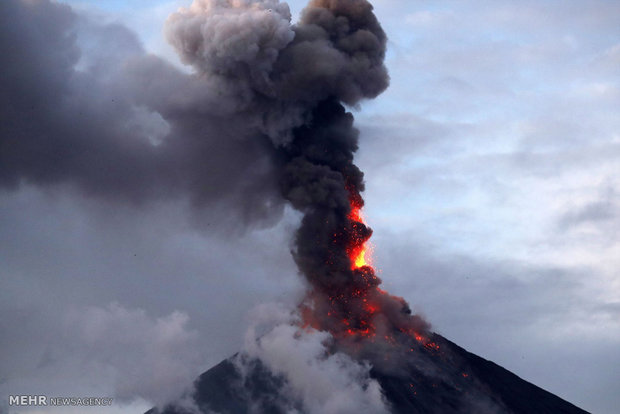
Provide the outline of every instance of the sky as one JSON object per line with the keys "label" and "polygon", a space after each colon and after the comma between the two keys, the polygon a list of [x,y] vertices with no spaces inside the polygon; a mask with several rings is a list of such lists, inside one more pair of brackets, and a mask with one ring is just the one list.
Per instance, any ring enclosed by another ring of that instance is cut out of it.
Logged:
{"label": "sky", "polygon": [[[361,133],[357,163],[366,175],[364,218],[374,231],[372,261],[389,292],[402,296],[446,338],[593,413],[612,414],[620,404],[620,213],[620,116],[620,3],[613,1],[426,1],[374,0],[375,11],[389,38],[387,62],[392,84],[381,96],[352,109]],[[305,289],[290,256],[291,238],[300,216],[278,203],[241,211],[230,208],[240,191],[260,187],[261,163],[240,158],[241,169],[212,157],[205,160],[204,171],[214,174],[208,190],[179,190],[174,171],[166,169],[127,175],[121,188],[106,188],[106,180],[94,176],[66,182],[54,163],[36,168],[21,181],[0,169],[0,393],[113,396],[116,406],[100,410],[106,414],[142,412],[179,392],[203,371],[239,350],[256,306],[267,303],[296,304]],[[73,40],[80,48],[72,64],[97,80],[86,77],[72,109],[101,115],[100,131],[107,131],[118,110],[133,111],[129,127],[158,143],[171,127],[156,112],[105,103],[141,83],[133,78],[116,91],[105,80],[116,75],[114,66],[98,72],[99,62],[121,61],[140,49],[158,56],[172,65],[160,73],[189,73],[161,32],[167,16],[188,1],[74,1],[67,2],[79,18]],[[65,43],[41,50],[34,65],[14,72],[29,81],[40,105],[49,105],[45,79],[64,79],[62,72],[38,72],[43,64],[54,67]],[[217,182],[229,171],[250,173],[256,180],[236,179],[233,194],[222,194]],[[157,108],[157,94],[175,94],[154,84],[143,101]],[[143,188],[143,176],[165,184],[163,189]],[[305,4],[301,1],[289,1],[294,21]],[[107,160],[125,162],[122,154],[109,152]],[[75,129],[81,131],[83,121],[75,119]],[[23,413],[56,412],[31,409]]]}

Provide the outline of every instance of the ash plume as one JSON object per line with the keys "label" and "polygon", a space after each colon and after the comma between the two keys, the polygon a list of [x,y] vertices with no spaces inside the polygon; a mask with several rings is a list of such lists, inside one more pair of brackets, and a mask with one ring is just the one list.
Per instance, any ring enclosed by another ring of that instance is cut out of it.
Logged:
{"label": "ash plume", "polygon": [[244,229],[251,225],[271,225],[281,217],[283,201],[279,195],[272,159],[274,148],[245,112],[243,97],[216,79],[184,73],[162,59],[146,53],[134,33],[120,25],[97,22],[73,11],[69,6],[46,0],[8,0],[0,2],[0,52],[4,58],[0,70],[0,189],[13,190],[32,185],[51,189],[50,193],[71,191],[108,202],[142,206],[162,200],[181,200],[194,207],[193,212],[213,217],[227,228]]}
{"label": "ash plume", "polygon": [[354,266],[352,252],[359,250],[373,233],[353,212],[362,208],[363,174],[353,162],[354,154],[358,147],[358,132],[353,126],[353,117],[342,104],[356,105],[363,99],[376,97],[389,85],[389,78],[383,62],[387,38],[374,14],[372,5],[364,0],[313,0],[303,11],[299,23],[290,26],[290,12],[286,5],[273,0],[255,1],[195,0],[191,6],[172,15],[167,22],[167,36],[185,62],[191,64],[202,76],[219,79],[244,98],[245,110],[252,119],[259,119],[258,128],[271,139],[277,149],[276,167],[282,196],[305,215],[296,234],[293,255],[301,272],[309,283],[311,290],[304,308],[308,324],[335,333],[374,334],[380,324],[385,330],[424,331],[427,327],[422,320],[413,316],[404,300],[389,295],[379,289],[380,280],[370,266]]}
{"label": "ash plume", "polygon": [[303,12],[298,24],[291,26],[291,15],[287,4],[272,0],[249,0],[237,1],[195,0],[189,8],[182,9],[169,17],[166,26],[167,37],[185,63],[191,64],[197,72],[210,79],[215,79],[235,93],[240,102],[239,106],[276,145],[290,143],[293,137],[293,129],[307,123],[312,109],[322,100],[335,99],[353,106],[362,99],[375,97],[388,86],[388,74],[383,62],[385,51],[386,37],[373,13],[371,3],[356,0],[336,1],[312,1]]}
{"label": "ash plume", "polygon": [[25,183],[57,187],[66,185],[89,196],[140,204],[161,199],[186,199],[199,210],[209,210],[231,223],[268,225],[279,218],[285,201],[304,214],[291,252],[310,289],[302,307],[305,325],[355,340],[397,332],[425,332],[429,326],[420,318],[412,315],[406,302],[379,289],[380,281],[372,267],[359,259],[372,232],[361,220],[363,174],[353,161],[358,145],[358,132],[353,125],[353,116],[344,108],[377,96],[390,84],[384,61],[387,38],[367,0],[312,0],[302,13],[299,22],[292,24],[289,6],[276,0],[198,0],[168,17],[165,29],[167,38],[194,73],[185,74],[159,58],[146,54],[133,34],[121,26],[96,24],[78,15],[69,8],[46,0],[7,0],[0,7],[1,51],[8,61],[1,70],[0,185],[13,189]]}

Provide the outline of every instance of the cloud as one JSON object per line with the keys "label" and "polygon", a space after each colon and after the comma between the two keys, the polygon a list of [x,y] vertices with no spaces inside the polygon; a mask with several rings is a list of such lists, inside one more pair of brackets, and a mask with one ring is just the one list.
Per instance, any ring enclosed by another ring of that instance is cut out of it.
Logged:
{"label": "cloud", "polygon": [[[601,365],[610,360],[617,361],[620,356],[615,349],[620,343],[617,333],[620,328],[618,324],[615,273],[593,260],[587,267],[582,262],[551,265],[547,263],[485,256],[481,254],[448,252],[444,243],[431,243],[433,237],[419,233],[413,237],[406,229],[395,233],[392,223],[386,227],[376,226],[374,259],[389,290],[401,293],[416,312],[420,312],[432,322],[434,329],[470,351],[495,362],[533,383],[585,408],[611,406],[613,398],[607,392],[610,376],[601,373]],[[596,254],[593,259],[607,256]]]}
{"label": "cloud", "polygon": [[142,309],[127,309],[116,303],[112,303],[106,308],[91,307],[72,311],[66,316],[65,323],[68,333],[76,342],[78,350],[73,352],[83,357],[87,372],[106,372],[115,378],[115,397],[122,400],[130,400],[137,397],[160,403],[168,401],[178,396],[189,387],[193,379],[200,371],[199,364],[201,360],[200,350],[197,346],[197,332],[188,329],[189,317],[184,313],[176,311],[164,317],[158,318],[149,317]]}
{"label": "cloud", "polygon": [[599,200],[588,202],[583,205],[566,212],[558,221],[558,226],[563,230],[567,230],[582,225],[592,224],[602,226],[613,226],[618,216],[618,198],[613,189],[609,189]]}
{"label": "cloud", "polygon": [[[20,313],[14,309],[7,311],[12,317],[1,325],[6,349],[25,345],[29,350],[27,355],[12,351],[13,359],[1,359],[3,376],[2,395],[31,394],[36,390],[41,394],[51,396],[62,395],[77,396],[95,394],[102,397],[113,397],[116,406],[148,402],[163,403],[178,397],[190,387],[194,378],[200,373],[204,359],[204,351],[196,331],[190,328],[187,314],[177,311],[163,317],[152,317],[141,309],[129,309],[117,303],[112,303],[105,307],[71,307],[63,311],[56,311],[52,318],[32,309],[25,309]],[[33,344],[22,343],[36,333],[40,342]]]}

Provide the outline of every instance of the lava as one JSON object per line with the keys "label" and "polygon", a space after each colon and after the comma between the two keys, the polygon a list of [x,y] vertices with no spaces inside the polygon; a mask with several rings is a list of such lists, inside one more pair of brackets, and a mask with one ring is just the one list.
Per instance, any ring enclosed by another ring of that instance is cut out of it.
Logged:
{"label": "lava", "polygon": [[[367,238],[360,237],[354,240],[355,244],[348,249],[349,258],[352,265],[352,269],[356,269],[365,266],[370,266],[367,256],[369,249],[367,243]],[[361,213],[361,208],[351,204],[351,212],[348,216],[348,218],[351,222],[355,234],[356,230],[360,224],[365,225]]]}
{"label": "lava", "polygon": [[[330,229],[330,247],[323,259],[326,272],[337,277],[346,276],[342,283],[331,283],[332,279],[328,279],[324,290],[314,289],[309,292],[302,306],[302,315],[303,327],[329,331],[337,340],[355,344],[381,342],[394,346],[409,342],[405,337],[411,338],[430,351],[438,351],[438,347],[426,338],[428,325],[418,317],[412,315],[407,304],[403,299],[391,295],[379,287],[381,282],[370,263],[368,242],[373,230],[366,226],[361,212],[364,202],[360,194],[360,186],[352,185],[345,179],[345,186],[348,196],[348,208],[340,218],[333,221],[337,224]],[[337,266],[344,262],[340,259],[345,259],[347,270]]]}
{"label": "lava", "polygon": [[345,187],[349,193],[350,211],[346,218],[350,223],[352,230],[352,235],[347,248],[347,252],[351,265],[351,269],[354,270],[366,266],[371,266],[367,257],[369,251],[367,242],[372,233],[369,228],[365,225],[361,212],[363,205],[363,200],[359,194],[350,186]]}

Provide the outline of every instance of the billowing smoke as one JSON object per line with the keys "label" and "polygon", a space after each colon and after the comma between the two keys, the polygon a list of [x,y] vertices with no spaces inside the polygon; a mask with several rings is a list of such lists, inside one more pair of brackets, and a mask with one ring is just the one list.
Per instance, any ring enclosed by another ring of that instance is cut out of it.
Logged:
{"label": "billowing smoke", "polygon": [[378,289],[380,281],[369,265],[356,266],[354,253],[361,249],[372,233],[355,214],[362,208],[363,174],[352,161],[358,146],[358,132],[353,126],[353,117],[342,104],[355,105],[363,99],[376,97],[388,86],[389,78],[383,63],[387,38],[373,13],[372,5],[364,0],[313,0],[302,13],[299,23],[291,25],[289,7],[274,0],[195,0],[191,6],[172,15],[167,24],[168,37],[186,63],[192,64],[201,77],[219,80],[242,98],[244,111],[271,140],[277,149],[275,165],[282,196],[304,215],[295,239],[293,254],[299,269],[309,283],[311,289],[304,307],[305,323],[336,334],[371,336],[379,330],[422,331],[427,327],[420,319],[412,316],[405,302]]}
{"label": "billowing smoke", "polygon": [[121,26],[96,24],[75,14],[70,8],[45,0],[7,0],[0,5],[1,52],[5,59],[0,80],[0,185],[12,189],[25,183],[68,187],[94,197],[138,204],[160,199],[186,199],[197,209],[243,227],[256,222],[268,226],[280,217],[285,200],[304,215],[296,235],[292,254],[309,285],[309,293],[303,306],[305,323],[319,329],[350,336],[372,336],[381,330],[422,331],[427,327],[418,317],[412,317],[405,302],[378,289],[380,281],[370,266],[355,261],[372,232],[358,216],[363,204],[364,176],[352,160],[358,145],[358,132],[353,126],[353,116],[343,107],[379,95],[390,82],[383,63],[387,38],[366,0],[312,0],[294,25],[287,5],[276,0],[198,0],[170,16],[165,27],[167,38],[195,73],[187,75],[159,58],[146,54],[133,34]]}
{"label": "billowing smoke", "polygon": [[260,128],[277,144],[288,144],[293,138],[293,128],[309,123],[312,109],[325,99],[334,99],[353,105],[363,98],[375,97],[388,86],[388,75],[383,63],[386,38],[372,11],[372,6],[366,1],[349,0],[343,1],[312,1],[302,14],[300,22],[292,26],[288,5],[274,0],[195,0],[189,8],[180,10],[169,18],[166,28],[169,40],[177,49],[183,61],[190,64],[205,77],[219,80],[241,100],[243,108],[254,115]]}
{"label": "billowing smoke", "polygon": [[[250,380],[256,373],[256,360],[277,378],[283,378],[275,398],[267,402],[276,406],[277,412],[319,414],[343,414],[357,412],[377,414],[388,414],[390,410],[382,392],[380,384],[370,376],[370,363],[357,361],[342,352],[330,352],[329,345],[333,338],[329,333],[310,329],[298,330],[298,315],[292,314],[280,305],[274,304],[263,304],[253,310],[251,325],[246,334],[243,352],[234,358],[234,363],[243,380]],[[255,412],[273,412],[264,403],[250,396],[245,397],[259,406]],[[245,388],[241,383],[239,388],[242,392]]]}
{"label": "billowing smoke", "polygon": [[108,201],[141,205],[161,200],[181,200],[196,208],[191,210],[199,215],[204,214],[227,226],[270,225],[280,217],[284,203],[279,194],[272,159],[275,155],[274,147],[257,126],[256,111],[248,115],[246,97],[235,88],[219,79],[185,74],[160,58],[147,54],[134,34],[119,24],[102,24],[75,13],[70,7],[46,0],[8,0],[0,2],[0,52],[4,58],[0,70],[0,189],[15,189],[27,184],[74,192]]}

